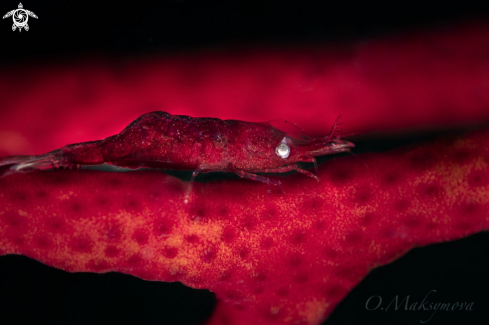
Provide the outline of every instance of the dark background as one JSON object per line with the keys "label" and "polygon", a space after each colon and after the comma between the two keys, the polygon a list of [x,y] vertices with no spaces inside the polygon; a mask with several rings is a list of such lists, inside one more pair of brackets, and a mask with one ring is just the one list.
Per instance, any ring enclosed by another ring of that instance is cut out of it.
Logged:
{"label": "dark background", "polygon": [[[73,1],[23,1],[24,8],[33,11],[40,19],[29,18],[30,31],[11,32],[12,18],[0,20],[0,69],[27,62],[67,60],[94,55],[117,58],[121,57],[198,51],[202,49],[250,46],[301,45],[307,43],[355,42],[417,29],[440,28],[462,21],[489,20],[489,10],[482,1],[333,1],[176,1],[131,2],[107,4]],[[72,274],[51,268],[22,256],[5,256],[0,258],[0,324],[41,323],[60,324],[195,324],[210,315],[215,302],[212,292],[187,288],[178,283],[147,282],[123,274]],[[386,303],[398,295],[401,300],[410,294],[410,301],[421,301],[429,291],[438,290],[429,297],[435,302],[474,302],[475,311],[469,312],[437,312],[427,324],[486,324],[489,319],[489,258],[489,233],[482,233],[458,241],[415,249],[394,263],[374,270],[338,307],[325,324],[417,324],[429,318],[430,312],[390,311],[366,311],[365,304],[368,298],[375,295],[381,296]],[[356,153],[385,150],[432,137],[418,134],[394,138],[358,139]],[[0,15],[18,7],[18,0],[0,2]]]}
{"label": "dark background", "polygon": [[[3,64],[22,59],[30,61],[36,58],[61,58],[86,55],[91,53],[118,56],[130,54],[176,51],[190,51],[206,48],[263,44],[270,45],[295,44],[299,45],[304,42],[314,42],[360,40],[417,28],[442,26],[446,23],[463,20],[487,19],[489,11],[481,0],[450,1],[354,1],[350,0],[334,1],[297,1],[283,0],[275,1],[217,0],[195,1],[181,0],[163,1],[105,2],[75,1],[23,1],[24,8],[33,11],[40,19],[29,18],[30,31],[12,32],[12,17],[0,21],[0,56]],[[3,0],[0,6],[0,12],[2,16],[9,11],[17,8],[19,0]]]}

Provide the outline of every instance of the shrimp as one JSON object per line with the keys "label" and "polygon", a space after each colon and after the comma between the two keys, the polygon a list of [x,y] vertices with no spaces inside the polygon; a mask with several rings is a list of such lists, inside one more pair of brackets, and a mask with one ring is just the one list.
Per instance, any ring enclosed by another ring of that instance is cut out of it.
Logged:
{"label": "shrimp", "polygon": [[355,144],[340,139],[343,128],[337,118],[329,134],[321,138],[312,138],[295,136],[274,127],[268,122],[248,122],[236,120],[223,120],[215,118],[194,118],[182,115],[172,115],[166,112],[156,111],[144,114],[131,123],[118,134],[104,139],[68,145],[42,155],[5,157],[0,159],[0,170],[6,170],[2,177],[12,173],[48,169],[79,169],[83,165],[97,165],[105,163],[116,166],[134,169],[143,168],[150,168],[184,170],[194,170],[184,200],[187,204],[192,184],[199,173],[219,171],[233,172],[242,178],[280,186],[281,182],[254,173],[281,173],[294,170],[308,176],[319,180],[316,175],[298,167],[297,162],[313,162],[317,173],[317,163],[314,157],[342,152],[348,152]]}

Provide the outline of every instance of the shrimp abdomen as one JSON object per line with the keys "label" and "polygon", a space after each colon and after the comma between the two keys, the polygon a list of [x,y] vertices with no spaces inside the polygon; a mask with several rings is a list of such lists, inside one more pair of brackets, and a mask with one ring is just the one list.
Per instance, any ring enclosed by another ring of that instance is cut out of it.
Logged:
{"label": "shrimp abdomen", "polygon": [[101,150],[101,144],[104,140],[93,141],[80,143],[76,144],[68,145],[60,149],[61,151],[61,155],[60,159],[62,163],[82,165],[92,165],[103,164],[105,160]]}

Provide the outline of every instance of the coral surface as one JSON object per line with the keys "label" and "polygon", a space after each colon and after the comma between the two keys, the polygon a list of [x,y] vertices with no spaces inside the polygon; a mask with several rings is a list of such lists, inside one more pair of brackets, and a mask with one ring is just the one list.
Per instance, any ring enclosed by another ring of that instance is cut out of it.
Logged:
{"label": "coral surface", "polygon": [[178,281],[195,288],[209,288],[220,300],[211,323],[253,324],[302,322],[306,324],[317,324],[327,316],[338,302],[374,267],[390,262],[413,247],[458,238],[488,228],[489,176],[487,170],[489,154],[485,145],[489,139],[489,132],[483,131],[468,136],[447,138],[411,148],[391,152],[333,159],[325,163],[319,171],[320,183],[302,175],[293,175],[282,180],[285,193],[267,193],[267,185],[245,180],[237,180],[194,184],[192,202],[184,205],[183,196],[187,183],[154,171],[123,173],[77,170],[15,174],[1,179],[0,254],[22,254],[67,271],[107,272],[114,271],[132,274],[143,279],[165,281]]}

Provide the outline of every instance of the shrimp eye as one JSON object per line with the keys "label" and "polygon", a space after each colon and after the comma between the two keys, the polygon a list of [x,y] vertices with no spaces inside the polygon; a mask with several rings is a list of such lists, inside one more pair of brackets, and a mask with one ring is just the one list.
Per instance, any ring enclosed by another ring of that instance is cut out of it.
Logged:
{"label": "shrimp eye", "polygon": [[276,154],[280,157],[284,159],[288,157],[290,153],[290,149],[288,145],[284,142],[281,142],[276,148]]}

